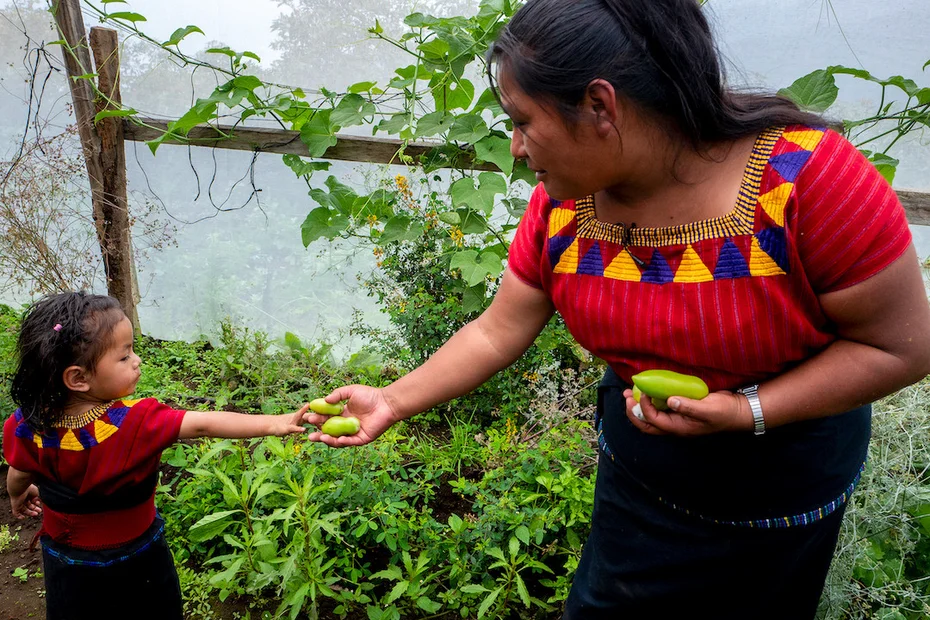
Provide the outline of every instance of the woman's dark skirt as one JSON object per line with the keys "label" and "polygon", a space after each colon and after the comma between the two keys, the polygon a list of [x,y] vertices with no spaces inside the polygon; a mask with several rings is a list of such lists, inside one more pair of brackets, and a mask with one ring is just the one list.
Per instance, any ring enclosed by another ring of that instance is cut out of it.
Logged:
{"label": "woman's dark skirt", "polygon": [[838,536],[844,506],[815,524],[781,529],[755,529],[709,523],[662,504],[626,476],[622,468],[601,454],[597,477],[592,529],[584,549],[565,608],[564,620],[588,620],[710,618],[717,620],[806,620],[814,617]]}
{"label": "woman's dark skirt", "polygon": [[814,617],[837,541],[845,507],[865,459],[870,431],[870,407],[865,407],[837,416],[773,429],[760,437],[734,433],[695,438],[659,437],[641,434],[626,418],[622,381],[609,370],[599,390],[597,427],[601,444],[592,525],[566,604],[563,620],[698,618],[772,620],[809,620]]}

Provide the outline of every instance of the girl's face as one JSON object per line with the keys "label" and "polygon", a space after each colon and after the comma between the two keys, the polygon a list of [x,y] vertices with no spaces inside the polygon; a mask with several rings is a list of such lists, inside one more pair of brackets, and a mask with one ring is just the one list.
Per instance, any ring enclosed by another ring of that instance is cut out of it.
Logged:
{"label": "girl's face", "polygon": [[503,108],[513,122],[511,153],[516,159],[525,159],[529,168],[535,171],[537,181],[542,182],[548,195],[558,200],[579,199],[601,189],[610,182],[605,178],[605,143],[604,139],[594,128],[594,110],[582,108],[580,117],[572,127],[567,126],[563,118],[553,106],[538,102],[523,92],[515,82],[508,78],[506,71],[502,71],[499,81],[499,90]]}
{"label": "girl's face", "polygon": [[141,376],[140,367],[141,359],[133,351],[134,334],[131,322],[124,316],[120,322],[116,325],[111,335],[112,341],[108,349],[98,361],[92,374],[88,375],[87,382],[90,388],[86,394],[101,401],[115,400],[132,394]]}

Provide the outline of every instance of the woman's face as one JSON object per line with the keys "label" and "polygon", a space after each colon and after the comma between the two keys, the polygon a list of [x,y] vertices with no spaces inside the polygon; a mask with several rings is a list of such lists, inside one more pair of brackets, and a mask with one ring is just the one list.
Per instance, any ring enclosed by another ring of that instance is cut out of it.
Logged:
{"label": "woman's face", "polygon": [[608,172],[605,144],[605,138],[596,131],[594,125],[594,111],[582,105],[580,118],[570,128],[554,106],[539,102],[526,94],[503,71],[499,80],[499,92],[504,109],[513,122],[511,153],[516,158],[525,160],[529,168],[535,171],[537,181],[542,182],[548,195],[558,200],[579,199],[611,184],[604,174]]}

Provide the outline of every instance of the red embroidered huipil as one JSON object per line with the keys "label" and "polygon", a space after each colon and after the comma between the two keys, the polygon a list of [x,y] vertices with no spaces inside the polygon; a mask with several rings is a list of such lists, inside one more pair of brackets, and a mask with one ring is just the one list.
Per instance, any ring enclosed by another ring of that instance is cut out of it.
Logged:
{"label": "red embroidered huipil", "polygon": [[817,301],[820,294],[845,288],[869,278],[900,257],[912,241],[903,208],[887,182],[849,142],[834,131],[797,126],[767,130],[758,138],[743,178],[738,204],[725,217],[669,228],[635,228],[625,234],[621,226],[597,221],[592,198],[561,202],[548,198],[543,185],[537,186],[510,249],[508,268],[526,284],[545,290],[578,343],[607,362],[625,382],[642,369],[661,368],[702,376],[712,390],[734,389],[780,373],[822,350],[837,338]]}
{"label": "red embroidered huipil", "polygon": [[177,440],[185,411],[172,409],[151,398],[140,400],[117,400],[97,416],[81,419],[76,428],[58,427],[45,434],[36,434],[18,410],[4,423],[3,454],[13,468],[36,475],[40,491],[44,496],[43,481],[49,481],[75,495],[68,503],[81,502],[88,497],[97,498],[101,504],[107,504],[107,498],[134,486],[146,486],[145,500],[134,506],[102,512],[81,510],[79,514],[55,510],[46,502],[43,508],[43,530],[57,542],[80,548],[94,549],[113,548],[139,537],[151,524],[155,516],[154,495],[153,475],[157,472],[162,451]]}

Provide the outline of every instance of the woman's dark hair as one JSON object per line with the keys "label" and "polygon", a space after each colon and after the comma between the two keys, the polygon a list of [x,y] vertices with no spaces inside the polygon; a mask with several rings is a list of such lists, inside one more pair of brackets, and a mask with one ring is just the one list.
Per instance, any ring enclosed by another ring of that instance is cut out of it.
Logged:
{"label": "woman's dark hair", "polygon": [[[733,92],[728,89],[710,27],[697,0],[529,0],[514,16],[488,50],[488,65],[497,64],[526,94],[554,104],[568,122],[576,122],[578,106],[592,80],[601,78],[610,82],[617,91],[639,107],[672,122],[671,128],[676,130],[698,150],[714,143],[748,137],[776,125],[803,124],[823,127],[830,124],[819,116],[801,111],[793,102],[781,96]],[[490,71],[492,87],[496,93],[494,70]]]}
{"label": "woman's dark hair", "polygon": [[68,391],[63,382],[63,371],[74,364],[92,372],[111,343],[113,329],[124,317],[120,304],[112,297],[76,292],[47,295],[30,307],[23,315],[18,340],[18,365],[12,381],[11,394],[13,401],[19,406],[26,421],[35,430],[41,433],[50,430],[68,400]]}

